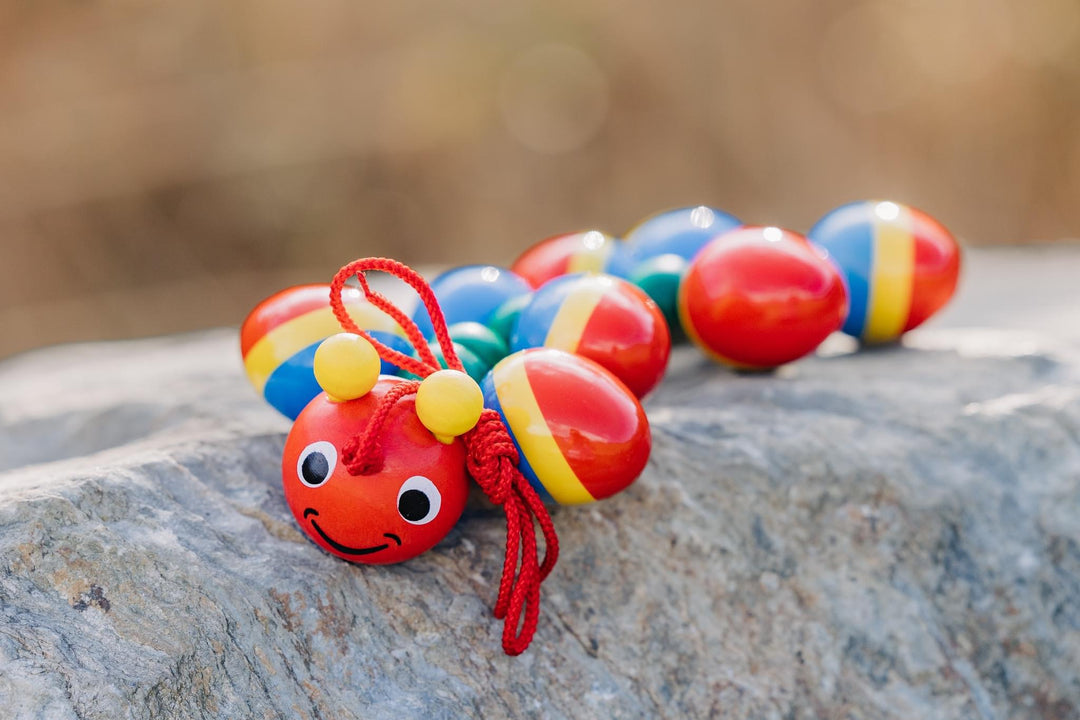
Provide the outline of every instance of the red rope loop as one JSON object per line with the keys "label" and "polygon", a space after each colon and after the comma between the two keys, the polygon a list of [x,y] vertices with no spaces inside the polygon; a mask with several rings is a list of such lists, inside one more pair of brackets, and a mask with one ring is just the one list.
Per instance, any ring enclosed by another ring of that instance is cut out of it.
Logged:
{"label": "red rope loop", "polygon": [[[465,436],[468,470],[492,502],[504,508],[507,524],[507,539],[504,566],[494,613],[495,617],[504,620],[503,648],[508,655],[518,655],[528,647],[535,633],[539,615],[539,585],[549,575],[557,560],[559,550],[558,541],[550,516],[535,490],[518,469],[518,451],[498,413],[488,408],[483,413],[477,426]],[[539,525],[544,538],[544,558],[539,562],[535,525]]]}
{"label": "red rope loop", "polygon": [[[374,345],[381,358],[422,378],[441,368],[416,324],[409,318],[386,297],[370,288],[364,275],[365,271],[381,271],[396,276],[410,286],[417,292],[431,319],[439,345],[449,368],[463,371],[464,367],[457,355],[447,329],[445,318],[432,290],[420,275],[404,264],[388,258],[365,258],[350,263],[341,268],[332,280],[330,290],[330,302],[332,310],[343,329],[362,336]],[[393,318],[401,327],[419,356],[419,360],[403,354],[385,345],[357,326],[348,313],[340,296],[346,281],[353,276],[357,278],[366,297],[373,305]]]}
{"label": "red rope loop", "polygon": [[[415,323],[386,297],[370,288],[364,273],[370,270],[387,272],[406,282],[417,292],[432,318],[438,318],[436,333],[449,367],[463,371],[463,366],[457,357],[448,334],[444,318],[431,289],[419,274],[400,262],[384,258],[368,258],[355,261],[343,267],[337,272],[330,285],[330,305],[342,329],[362,336],[372,344],[382,359],[423,378],[440,369],[440,365]],[[399,383],[383,397],[364,430],[348,440],[341,449],[343,462],[350,475],[367,475],[379,472],[383,465],[383,456],[378,437],[391,409],[398,400],[417,391],[419,382]],[[368,302],[389,316],[400,326],[419,355],[419,359],[408,356],[384,344],[357,325],[349,315],[342,298],[342,291],[347,280],[355,275]]]}

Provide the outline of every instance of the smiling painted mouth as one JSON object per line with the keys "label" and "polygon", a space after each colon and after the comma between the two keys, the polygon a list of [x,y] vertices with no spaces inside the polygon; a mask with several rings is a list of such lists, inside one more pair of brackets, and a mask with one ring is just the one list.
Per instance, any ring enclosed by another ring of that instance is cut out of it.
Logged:
{"label": "smiling painted mouth", "polygon": [[[344,545],[330,538],[321,528],[313,518],[309,521],[315,530],[333,549],[344,554],[353,555],[365,555],[370,554],[384,550],[390,547],[388,543],[372,547],[364,548],[355,548]],[[392,533],[384,533],[384,537],[393,540],[399,546],[401,546],[401,539],[396,535]],[[306,519],[311,515],[319,515],[318,511],[313,508],[306,508],[302,516]]]}

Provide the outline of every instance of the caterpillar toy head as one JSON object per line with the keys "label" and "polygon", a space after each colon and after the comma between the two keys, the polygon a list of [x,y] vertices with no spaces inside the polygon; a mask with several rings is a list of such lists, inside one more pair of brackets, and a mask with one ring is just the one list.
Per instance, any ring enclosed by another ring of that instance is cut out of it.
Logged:
{"label": "caterpillar toy head", "polygon": [[448,444],[440,441],[419,421],[414,397],[403,397],[391,405],[375,441],[367,467],[358,468],[354,439],[363,434],[389,392],[407,383],[402,378],[383,377],[362,397],[342,402],[333,400],[325,393],[315,398],[296,419],[285,446],[282,468],[285,497],[298,524],[319,547],[351,562],[378,564],[405,561],[433,547],[454,527],[463,511],[468,491],[464,445],[458,438]]}
{"label": "caterpillar toy head", "polygon": [[282,466],[285,497],[298,523],[317,545],[338,556],[354,562],[382,564],[407,560],[431,548],[451,530],[463,511],[468,489],[465,446],[458,436],[475,426],[483,409],[482,393],[476,383],[463,372],[452,370],[433,372],[421,382],[380,375],[380,355],[368,337],[346,332],[331,336],[322,342],[313,356],[314,376],[324,392],[313,399],[298,416],[286,442]]}

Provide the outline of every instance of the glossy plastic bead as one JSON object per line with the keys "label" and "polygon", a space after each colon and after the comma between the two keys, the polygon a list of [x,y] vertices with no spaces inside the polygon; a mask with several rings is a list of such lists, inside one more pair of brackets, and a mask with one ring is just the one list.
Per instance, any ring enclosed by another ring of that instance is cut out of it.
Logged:
{"label": "glossy plastic bead", "polygon": [[486,325],[502,338],[509,348],[513,333],[521,312],[531,302],[531,293],[527,295],[519,295],[502,304],[490,315]]}
{"label": "glossy plastic bead", "polygon": [[659,383],[666,369],[671,345],[668,327],[659,308],[642,290],[628,282],[608,275],[580,274],[553,279],[536,291],[530,303],[520,315],[511,347],[515,351],[533,347],[551,347],[580,355],[599,363],[627,385],[637,397],[643,397]]}
{"label": "glossy plastic bead", "polygon": [[647,259],[636,265],[629,275],[628,280],[640,288],[656,302],[669,326],[673,341],[685,340],[685,334],[682,329],[678,314],[678,291],[682,278],[689,266],[689,262],[678,255],[667,253]]}
{"label": "glossy plastic bead", "polygon": [[664,254],[675,254],[689,261],[713,238],[736,228],[742,224],[737,218],[723,211],[705,206],[697,206],[671,210],[657,214],[645,219],[627,233],[625,237],[625,244],[633,264]]}
{"label": "glossy plastic bead", "polygon": [[868,344],[890,342],[923,323],[949,302],[956,288],[960,269],[960,248],[954,237],[942,224],[920,210],[888,201],[861,201],[841,206],[823,217],[808,233],[809,240],[826,250],[845,275],[850,295],[850,309],[842,330]]}
{"label": "glossy plastic bead", "polygon": [[490,368],[510,352],[507,342],[503,338],[490,328],[475,322],[465,322],[452,325],[447,329],[452,340],[456,343],[467,348]]}
{"label": "glossy plastic bead", "polygon": [[452,370],[442,370],[431,374],[421,382],[416,397],[416,411],[422,423],[443,443],[451,443],[457,437],[464,434],[475,427],[484,408],[483,395],[477,382],[463,372]]}
{"label": "glossy plastic bead", "polygon": [[843,322],[847,303],[843,280],[835,267],[801,235],[773,227],[743,227],[713,240],[693,260],[680,286],[679,307],[682,325],[691,339],[710,356],[723,363],[742,369],[767,369],[795,360],[811,352]]}
{"label": "glossy plastic bead", "polygon": [[486,406],[500,413],[521,455],[520,469],[544,499],[564,504],[581,504],[608,497],[628,487],[640,474],[646,465],[651,447],[650,429],[644,411],[635,396],[609,372],[590,360],[558,350],[543,348],[514,353],[497,364],[482,385]]}
{"label": "glossy plastic bead", "polygon": [[[342,330],[329,305],[329,284],[315,284],[288,288],[260,302],[246,318],[241,328],[241,349],[246,373],[252,385],[271,405],[290,419],[294,419],[311,399],[322,392],[315,378],[313,367],[316,350],[324,339]],[[411,348],[402,331],[392,319],[368,303],[359,289],[350,287],[343,290],[342,299],[356,323],[380,341],[403,352],[408,352]],[[383,361],[381,369],[382,374],[394,374],[398,368]]]}
{"label": "glossy plastic bead", "polygon": [[[448,325],[469,321],[487,324],[493,312],[510,299],[531,293],[532,288],[526,280],[507,269],[489,265],[471,265],[450,270],[437,277],[429,284],[438,301]],[[413,319],[424,335],[430,340],[435,334],[426,309],[421,303],[413,314]]]}
{"label": "glossy plastic bead", "polygon": [[379,377],[381,365],[381,360],[373,345],[363,337],[350,333],[339,333],[329,337],[321,343],[316,351],[313,362],[313,371],[320,386],[333,400],[344,401],[358,398],[366,394],[373,388]]}
{"label": "glossy plastic bead", "polygon": [[620,241],[613,237],[597,230],[590,230],[559,235],[545,239],[527,249],[511,266],[511,270],[527,280],[533,288],[538,288],[549,280],[566,275],[584,272],[605,273],[623,277],[629,270],[628,259]]}
{"label": "glossy plastic bead", "polygon": [[381,564],[401,562],[432,548],[453,528],[462,513],[468,492],[463,442],[442,443],[419,421],[413,397],[405,397],[393,405],[378,439],[382,460],[381,468],[369,475],[352,476],[342,460],[343,449],[351,438],[364,431],[382,396],[401,379],[383,376],[369,394],[352,401],[337,403],[320,394],[299,414],[285,443],[282,470],[285,497],[298,525],[320,548],[351,562]]}

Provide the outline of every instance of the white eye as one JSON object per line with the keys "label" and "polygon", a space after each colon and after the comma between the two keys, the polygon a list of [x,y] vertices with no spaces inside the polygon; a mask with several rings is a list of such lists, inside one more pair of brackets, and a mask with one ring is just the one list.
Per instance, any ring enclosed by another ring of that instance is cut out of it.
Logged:
{"label": "white eye", "polygon": [[310,444],[301,452],[297,464],[297,475],[299,479],[305,486],[314,488],[320,486],[329,478],[335,467],[337,457],[336,448],[328,441],[319,441]]}
{"label": "white eye", "polygon": [[441,494],[435,486],[428,478],[419,475],[411,477],[403,483],[398,493],[397,500],[398,512],[406,522],[416,525],[424,525],[433,520],[438,514],[441,507]]}

